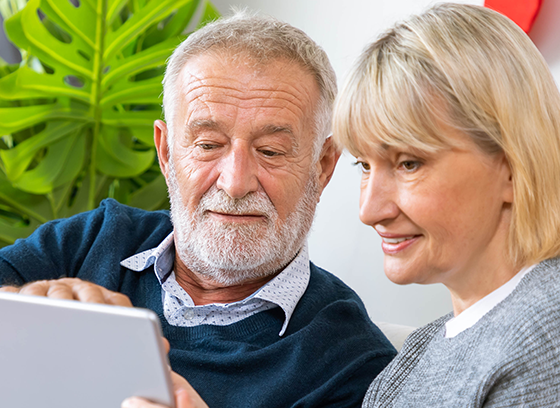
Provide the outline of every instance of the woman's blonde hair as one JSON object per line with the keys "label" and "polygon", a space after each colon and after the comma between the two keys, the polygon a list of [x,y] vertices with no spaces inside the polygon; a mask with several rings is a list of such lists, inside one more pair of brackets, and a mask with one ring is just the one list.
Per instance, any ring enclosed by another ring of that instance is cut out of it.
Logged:
{"label": "woman's blonde hair", "polygon": [[398,147],[410,147],[431,152],[450,146],[440,124],[444,123],[464,132],[484,151],[491,155],[503,151],[511,167],[514,193],[508,246],[512,261],[519,266],[529,265],[560,254],[560,95],[546,63],[530,39],[509,19],[489,9],[471,5],[441,4],[390,29],[364,51],[351,72],[336,102],[333,126],[335,141],[358,157],[382,144]]}

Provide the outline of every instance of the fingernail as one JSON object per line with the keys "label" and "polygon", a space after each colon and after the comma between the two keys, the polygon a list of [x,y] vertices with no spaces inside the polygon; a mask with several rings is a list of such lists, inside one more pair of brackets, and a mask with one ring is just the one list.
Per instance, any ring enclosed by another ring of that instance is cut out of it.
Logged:
{"label": "fingernail", "polygon": [[133,408],[133,398],[128,398],[124,400],[121,405],[121,408]]}

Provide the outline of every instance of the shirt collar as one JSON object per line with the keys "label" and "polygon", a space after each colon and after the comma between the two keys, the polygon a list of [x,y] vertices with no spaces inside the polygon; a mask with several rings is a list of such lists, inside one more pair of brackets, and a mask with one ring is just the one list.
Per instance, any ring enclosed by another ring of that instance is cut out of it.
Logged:
{"label": "shirt collar", "polygon": [[[295,258],[286,266],[282,272],[246,299],[231,304],[243,303],[250,298],[256,298],[276,304],[282,309],[285,315],[285,320],[279,335],[282,336],[285,332],[296,307],[308,286],[310,275],[309,256],[306,242]],[[174,257],[174,235],[172,231],[157,247],[142,252],[127,258],[120,262],[122,266],[134,271],[141,272],[154,264],[154,270],[160,284],[164,283],[173,271]]]}
{"label": "shirt collar", "polygon": [[258,290],[253,296],[276,304],[281,307],[285,314],[285,320],[279,335],[282,336],[285,332],[294,311],[299,301],[307,288],[310,277],[310,269],[307,242],[298,254],[286,268],[272,280]]}
{"label": "shirt collar", "polygon": [[515,275],[507,282],[466,309],[456,316],[446,322],[445,326],[446,330],[445,335],[446,338],[451,338],[468,329],[475,325],[479,320],[512,293],[524,276],[525,276],[536,267],[536,264],[529,267],[524,268]]}
{"label": "shirt collar", "polygon": [[131,270],[139,272],[144,270],[153,265],[154,265],[154,270],[161,285],[165,282],[173,270],[174,258],[175,253],[174,248],[174,235],[172,231],[158,246],[139,253],[127,258],[120,262],[121,265]]}

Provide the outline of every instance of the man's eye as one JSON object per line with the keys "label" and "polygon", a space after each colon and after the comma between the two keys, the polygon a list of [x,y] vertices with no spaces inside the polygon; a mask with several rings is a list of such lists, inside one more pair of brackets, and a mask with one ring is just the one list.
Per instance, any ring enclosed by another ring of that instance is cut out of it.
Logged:
{"label": "man's eye", "polygon": [[215,144],[203,143],[199,143],[201,144],[197,144],[197,148],[198,147],[204,150],[212,150],[218,147],[219,146]]}
{"label": "man's eye", "polygon": [[269,157],[273,157],[278,156],[282,153],[264,149],[266,150],[259,150],[264,156]]}

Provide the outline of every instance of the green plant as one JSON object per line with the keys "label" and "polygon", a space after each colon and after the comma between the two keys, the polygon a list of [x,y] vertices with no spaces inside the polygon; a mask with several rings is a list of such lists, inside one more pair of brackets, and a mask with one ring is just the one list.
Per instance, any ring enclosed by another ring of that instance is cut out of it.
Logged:
{"label": "green plant", "polygon": [[151,210],[167,206],[166,185],[158,166],[152,138],[152,121],[161,117],[161,83],[165,61],[177,44],[185,38],[184,31],[193,25],[195,12],[202,6],[198,26],[218,16],[216,9],[208,2],[199,7],[199,0],[29,0],[26,6],[5,20],[5,29],[9,38],[21,51],[22,63],[15,67],[0,62],[0,247],[13,243],[17,238],[26,236],[42,223],[94,208],[104,197],[112,197],[126,204]]}

